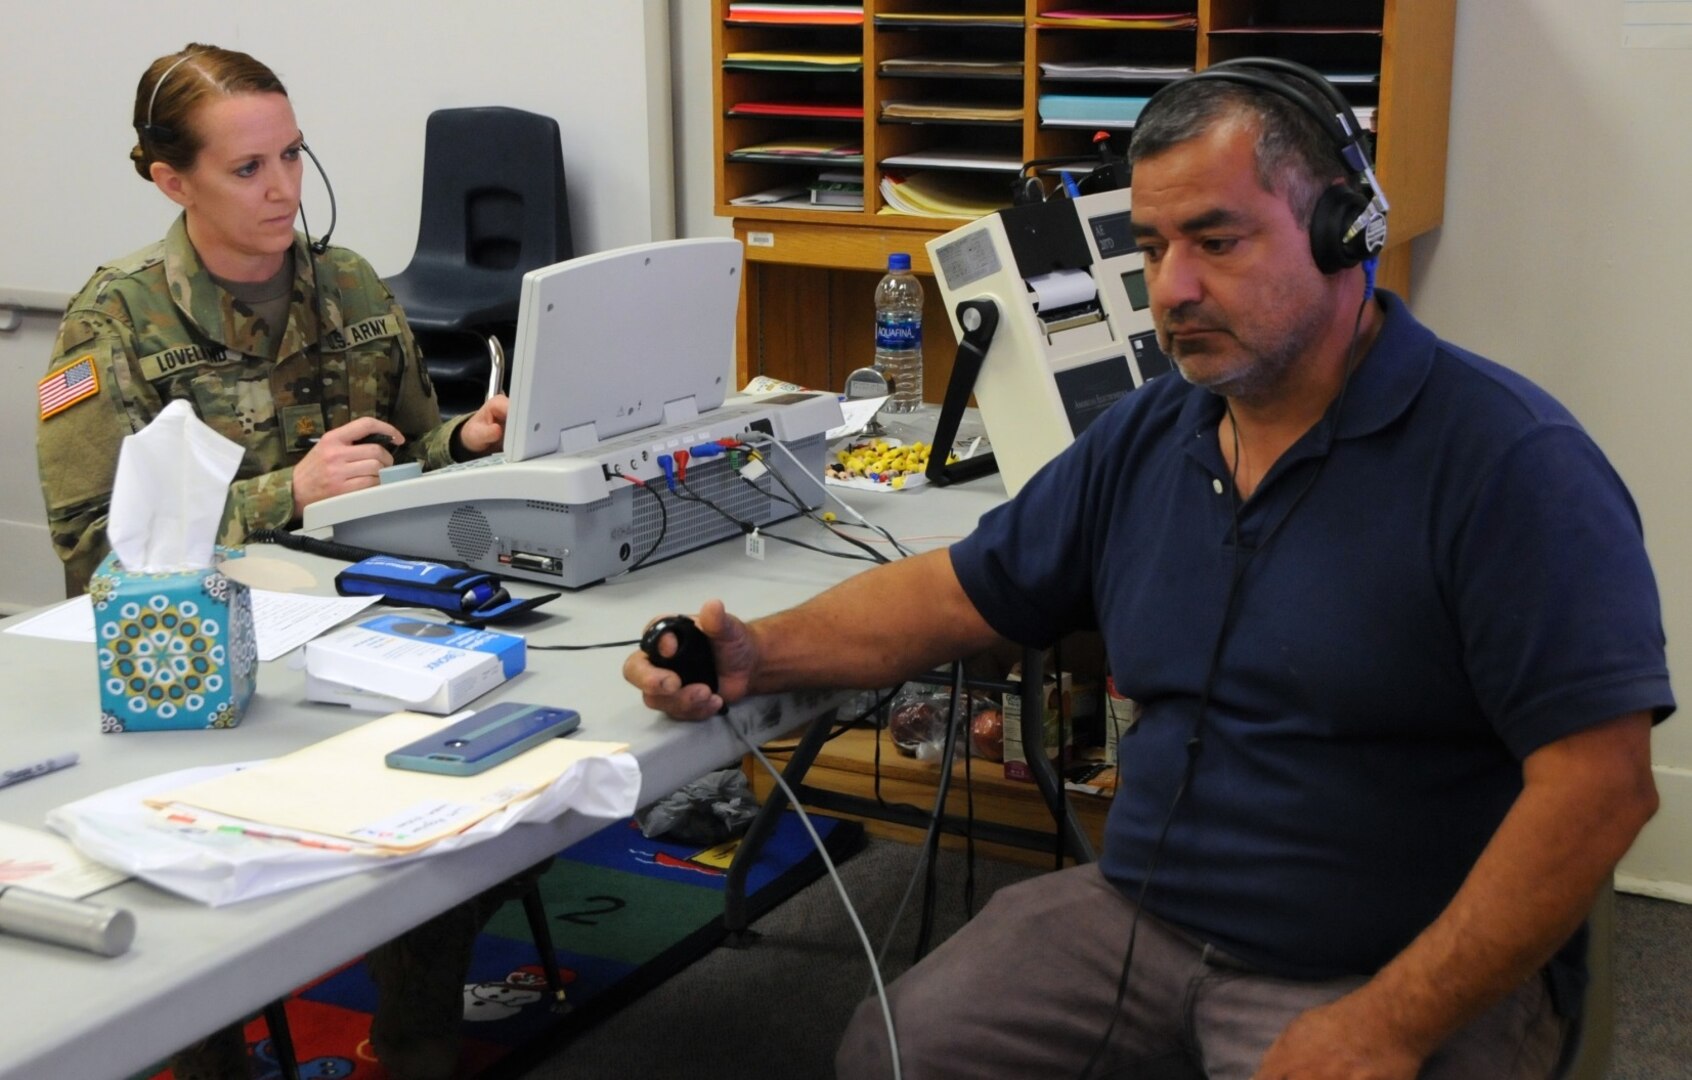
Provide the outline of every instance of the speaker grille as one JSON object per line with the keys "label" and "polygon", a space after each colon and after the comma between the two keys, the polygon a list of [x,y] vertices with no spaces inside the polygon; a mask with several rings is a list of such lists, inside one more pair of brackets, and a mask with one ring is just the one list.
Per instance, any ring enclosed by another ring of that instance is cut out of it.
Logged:
{"label": "speaker grille", "polygon": [[[646,564],[741,533],[739,526],[710,506],[672,495],[660,481],[646,485],[646,494],[636,491],[633,506],[633,532],[629,561],[640,559],[651,549],[662,531],[663,539]],[[769,490],[773,482],[767,474],[751,485],[744,481],[720,458],[690,467],[687,482],[688,490],[738,520],[763,525],[773,517]],[[663,500],[663,512],[650,494]]]}
{"label": "speaker grille", "polygon": [[462,561],[474,562],[486,556],[493,542],[493,534],[485,515],[474,506],[462,506],[453,510],[448,523],[448,538],[455,552]]}

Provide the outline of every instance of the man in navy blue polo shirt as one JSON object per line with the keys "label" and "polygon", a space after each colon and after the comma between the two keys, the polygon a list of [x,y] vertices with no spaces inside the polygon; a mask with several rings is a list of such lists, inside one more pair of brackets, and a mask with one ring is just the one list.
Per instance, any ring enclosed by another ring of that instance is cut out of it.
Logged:
{"label": "man in navy blue polo shirt", "polygon": [[[1133,218],[1161,343],[1182,374],[1131,393],[959,545],[866,572],[794,610],[744,624],[710,602],[696,620],[714,644],[720,695],[631,656],[624,672],[651,705],[682,719],[703,718],[744,695],[799,687],[885,685],[1005,640],[1040,647],[1075,629],[1101,630],[1115,682],[1145,710],[1121,748],[1121,778],[1100,861],[1012,886],[890,989],[904,1076],[1523,1078],[1549,1076],[1581,984],[1579,928],[1597,892],[1657,805],[1649,761],[1649,727],[1673,711],[1657,595],[1632,500],[1593,442],[1561,406],[1522,377],[1439,340],[1389,294],[1373,295],[1363,267],[1319,268],[1309,232],[1313,204],[1343,174],[1324,130],[1277,91],[1196,78],[1161,93],[1135,131]],[[874,1002],[859,1009],[837,1059],[842,1077],[888,1075],[888,1040]]]}

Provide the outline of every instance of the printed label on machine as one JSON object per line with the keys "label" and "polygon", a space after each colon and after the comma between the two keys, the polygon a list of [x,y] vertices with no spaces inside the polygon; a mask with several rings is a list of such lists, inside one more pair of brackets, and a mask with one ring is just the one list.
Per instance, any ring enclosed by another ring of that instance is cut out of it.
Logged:
{"label": "printed label on machine", "polygon": [[1001,264],[991,236],[984,232],[972,232],[952,242],[936,248],[937,266],[948,288],[954,290],[962,288],[999,271]]}
{"label": "printed label on machine", "polygon": [[1134,389],[1134,383],[1125,356],[1118,355],[1080,366],[1056,372],[1054,377],[1073,435],[1079,437],[1094,420],[1118,400]]}

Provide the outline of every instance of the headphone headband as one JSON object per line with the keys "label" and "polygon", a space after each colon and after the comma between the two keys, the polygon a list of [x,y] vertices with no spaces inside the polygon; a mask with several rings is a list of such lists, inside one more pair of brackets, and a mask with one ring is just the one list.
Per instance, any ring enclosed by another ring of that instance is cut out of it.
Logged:
{"label": "headphone headband", "polygon": [[178,67],[196,54],[192,52],[186,52],[169,66],[168,66],[155,82],[149,99],[145,123],[142,126],[142,132],[146,137],[155,141],[166,141],[175,134],[171,129],[154,124],[154,109],[160,89],[170,74]]}
{"label": "headphone headband", "polygon": [[[1312,252],[1320,269],[1329,274],[1378,256],[1386,243],[1388,202],[1378,182],[1362,139],[1363,130],[1347,98],[1320,73],[1302,64],[1274,57],[1250,57],[1222,61],[1169,85],[1173,86],[1196,80],[1222,81],[1252,87],[1275,95],[1296,105],[1324,129],[1347,175],[1347,184],[1322,192],[1311,218]],[[1326,100],[1324,104],[1305,89],[1306,85]]]}

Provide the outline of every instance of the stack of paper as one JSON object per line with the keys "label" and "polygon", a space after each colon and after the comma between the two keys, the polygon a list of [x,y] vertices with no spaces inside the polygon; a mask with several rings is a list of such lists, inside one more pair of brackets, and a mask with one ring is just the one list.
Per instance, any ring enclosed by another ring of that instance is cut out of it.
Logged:
{"label": "stack of paper", "polygon": [[1213,28],[1209,31],[1213,35],[1357,35],[1378,37],[1383,35],[1383,29],[1381,25],[1319,24],[1258,24],[1249,26]]}
{"label": "stack of paper", "polygon": [[864,19],[862,4],[736,3],[729,4],[726,21],[733,23],[751,23],[805,25],[861,25]]}
{"label": "stack of paper", "polygon": [[[464,830],[507,806],[544,790],[579,761],[623,752],[627,744],[553,739],[474,776],[448,776],[388,768],[384,761],[386,753],[430,734],[454,720],[401,711],[286,755],[254,766],[149,797],[145,801],[183,824],[268,835],[305,833],[350,842],[351,849],[372,848],[394,853],[420,850]],[[199,823],[202,812],[212,816]]]}
{"label": "stack of paper", "polygon": [[745,101],[732,104],[726,112],[731,116],[776,116],[849,120],[863,118],[864,110],[861,104],[841,104],[828,102],[774,101]]}
{"label": "stack of paper", "polygon": [[73,899],[79,899],[125,880],[127,875],[86,858],[66,841],[49,833],[0,821],[0,886],[21,885],[35,891]]}
{"label": "stack of paper", "polygon": [[810,136],[771,141],[739,148],[726,155],[730,160],[751,161],[802,161],[816,159],[826,159],[843,163],[862,163],[862,148],[860,142],[842,143],[835,136]]}
{"label": "stack of paper", "polygon": [[982,58],[978,59],[937,55],[918,55],[881,60],[880,71],[885,76],[951,76],[1021,78],[1023,69],[1022,61],[1017,58],[996,59]]}
{"label": "stack of paper", "polygon": [[809,186],[809,196],[811,204],[821,207],[843,207],[853,209],[862,209],[864,204],[864,186],[862,174],[855,170],[823,170]]}
{"label": "stack of paper", "polygon": [[856,72],[862,69],[862,53],[845,53],[812,51],[798,52],[739,51],[726,54],[723,63],[725,69],[780,71],[839,72]]}
{"label": "stack of paper", "polygon": [[1042,77],[1053,80],[1125,80],[1151,82],[1172,81],[1192,72],[1192,65],[1155,65],[1124,63],[1111,63],[1101,59],[1072,61],[1044,61],[1040,63]]}
{"label": "stack of paper", "polygon": [[928,217],[976,218],[1011,205],[1010,188],[1002,176],[967,173],[929,172],[898,173],[884,172],[879,187],[886,206],[879,212]]}
{"label": "stack of paper", "polygon": [[1107,9],[1064,9],[1048,11],[1041,14],[1039,22],[1065,26],[1122,29],[1150,29],[1155,30],[1192,29],[1197,27],[1197,15],[1190,10],[1158,13],[1148,12],[1126,12]]}
{"label": "stack of paper", "polygon": [[916,169],[960,169],[1016,173],[1021,168],[1021,157],[1016,154],[997,153],[975,149],[938,147],[882,158],[881,165],[901,172]]}
{"label": "stack of paper", "polygon": [[1064,95],[1044,94],[1038,98],[1041,123],[1053,126],[1092,126],[1123,127],[1132,126],[1150,97],[1142,96]]}
{"label": "stack of paper", "polygon": [[995,105],[972,102],[923,100],[919,101],[884,101],[881,106],[882,120],[928,120],[1016,122],[1022,120],[1023,110],[1020,104],[1008,105]]}
{"label": "stack of paper", "polygon": [[1014,27],[1023,25],[1023,18],[1020,14],[989,11],[966,11],[950,13],[912,12],[890,12],[878,13],[875,18],[877,25],[888,24],[909,25],[932,24],[973,24]]}

